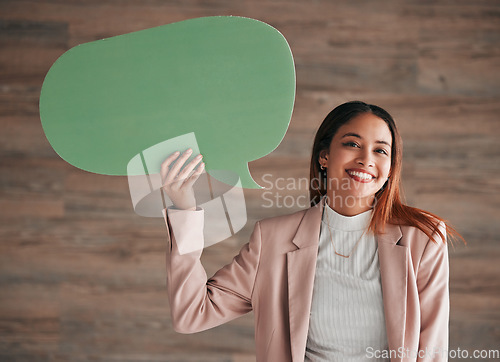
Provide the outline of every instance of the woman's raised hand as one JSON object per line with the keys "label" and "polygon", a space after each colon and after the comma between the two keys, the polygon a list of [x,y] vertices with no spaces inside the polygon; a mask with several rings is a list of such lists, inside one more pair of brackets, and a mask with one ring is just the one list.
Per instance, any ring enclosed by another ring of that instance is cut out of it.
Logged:
{"label": "woman's raised hand", "polygon": [[[192,149],[188,149],[181,156],[179,151],[175,152],[168,156],[161,166],[161,171],[162,187],[176,208],[188,210],[186,209],[196,210],[196,202],[194,194],[193,185],[203,171],[205,165],[202,161],[195,170],[196,165],[202,160],[202,154],[198,155],[192,160],[181,170],[183,166],[192,153]],[[172,167],[169,166],[173,163]]]}

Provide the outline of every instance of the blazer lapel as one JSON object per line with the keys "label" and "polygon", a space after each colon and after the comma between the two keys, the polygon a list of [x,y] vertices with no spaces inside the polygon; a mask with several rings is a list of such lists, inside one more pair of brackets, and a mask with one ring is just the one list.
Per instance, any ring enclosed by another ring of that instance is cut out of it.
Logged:
{"label": "blazer lapel", "polygon": [[395,350],[404,345],[404,339],[406,315],[407,297],[407,277],[408,255],[406,246],[396,245],[403,235],[398,225],[386,224],[386,233],[377,235],[378,249],[381,278],[386,326],[389,349]]}
{"label": "blazer lapel", "polygon": [[[290,334],[292,361],[303,361],[306,347],[317,257],[321,219],[325,198],[321,202],[307,210],[292,241],[298,249],[287,253],[288,293]],[[379,258],[388,344],[390,350],[395,350],[404,345],[404,336],[406,316],[407,278],[408,255],[406,246],[396,245],[402,236],[401,227],[391,224],[387,224],[385,233],[377,236]]]}
{"label": "blazer lapel", "polygon": [[292,241],[299,249],[287,253],[288,290],[289,312],[290,333],[292,361],[303,361],[304,358],[309,326],[309,319],[313,290],[321,222],[321,218],[323,207],[323,201],[315,206],[307,210],[298,228],[296,235]]}

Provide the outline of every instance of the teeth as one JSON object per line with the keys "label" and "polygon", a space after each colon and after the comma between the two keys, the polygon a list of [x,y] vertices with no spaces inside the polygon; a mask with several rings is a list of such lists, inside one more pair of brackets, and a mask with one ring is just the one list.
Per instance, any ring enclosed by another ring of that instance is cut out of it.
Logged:
{"label": "teeth", "polygon": [[357,176],[357,177],[368,180],[368,179],[372,179],[374,177],[371,175],[363,172],[353,171],[348,171],[349,175]]}

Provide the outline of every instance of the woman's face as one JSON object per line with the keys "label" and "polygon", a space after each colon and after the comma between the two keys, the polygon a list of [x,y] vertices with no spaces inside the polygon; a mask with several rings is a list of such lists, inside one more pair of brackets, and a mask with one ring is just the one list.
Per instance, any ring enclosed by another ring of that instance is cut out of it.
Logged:
{"label": "woman's face", "polygon": [[[385,121],[371,113],[362,113],[340,127],[331,142],[329,149],[321,152],[319,160],[320,164],[327,168],[327,195],[332,198],[333,204],[342,207],[349,207],[349,203],[360,206],[362,204],[368,208],[372,206],[376,192],[381,189],[389,177],[391,162],[391,154],[392,138],[390,130]],[[338,205],[339,201],[344,205]]]}

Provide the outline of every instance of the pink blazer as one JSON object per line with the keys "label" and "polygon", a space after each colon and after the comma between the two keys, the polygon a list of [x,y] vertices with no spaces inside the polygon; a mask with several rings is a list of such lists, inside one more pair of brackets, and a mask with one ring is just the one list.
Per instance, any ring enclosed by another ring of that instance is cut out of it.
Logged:
{"label": "pink blazer", "polygon": [[[314,280],[323,202],[313,207],[288,215],[263,220],[256,223],[250,240],[233,260],[208,280],[204,269],[199,260],[202,250],[203,210],[192,211],[172,210],[164,211],[169,237],[169,245],[167,253],[167,286],[174,329],[181,333],[192,333],[208,329],[229,321],[250,311],[254,310],[256,354],[257,361],[304,361]],[[417,228],[390,224],[386,226],[386,232],[376,236],[378,247],[386,327],[391,361],[447,361],[449,306],[448,275],[449,271],[447,247],[445,243],[435,244]],[[197,243],[197,251],[181,255],[177,246],[183,243]]]}

